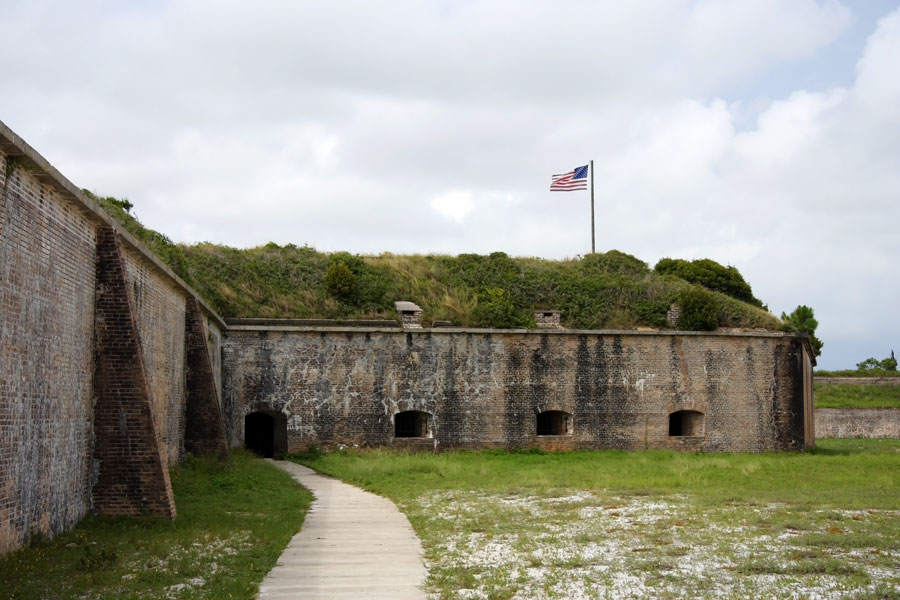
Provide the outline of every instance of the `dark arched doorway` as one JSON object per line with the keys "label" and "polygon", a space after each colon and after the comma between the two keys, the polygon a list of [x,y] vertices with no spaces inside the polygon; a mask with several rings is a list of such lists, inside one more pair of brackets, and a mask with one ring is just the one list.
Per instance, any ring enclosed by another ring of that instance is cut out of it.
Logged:
{"label": "dark arched doorway", "polygon": [[571,435],[572,431],[572,415],[568,412],[551,410],[538,413],[536,419],[536,434],[539,436],[552,436]]}
{"label": "dark arched doorway", "polygon": [[276,452],[286,452],[286,418],[282,413],[253,412],[246,415],[244,432],[245,448],[263,457],[270,458],[274,457]]}
{"label": "dark arched doorway", "polygon": [[433,420],[431,414],[423,411],[404,411],[395,414],[394,418],[395,432],[395,438],[429,438],[433,437]]}
{"label": "dark arched doorway", "polygon": [[674,412],[669,415],[669,437],[680,437],[703,436],[703,413],[691,410],[682,410]]}

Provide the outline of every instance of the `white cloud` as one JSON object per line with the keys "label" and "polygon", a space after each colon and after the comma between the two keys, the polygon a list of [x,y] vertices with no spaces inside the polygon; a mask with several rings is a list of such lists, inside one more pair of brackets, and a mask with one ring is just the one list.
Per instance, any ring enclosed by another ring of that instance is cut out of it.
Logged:
{"label": "white cloud", "polygon": [[472,211],[474,204],[472,192],[458,191],[453,191],[441,195],[432,199],[430,205],[433,209],[443,216],[462,223],[467,215]]}
{"label": "white cloud", "polygon": [[[105,194],[128,196],[146,223],[181,241],[210,240],[244,247],[272,241],[359,252],[491,252],[559,257],[583,254],[590,248],[589,206],[586,193],[550,194],[549,175],[595,159],[597,250],[620,248],[652,263],[662,256],[706,257],[739,266],[761,298],[777,312],[810,303],[819,317],[828,360],[850,365],[867,338],[873,346],[888,345],[900,330],[883,318],[900,302],[900,283],[894,282],[900,244],[894,230],[900,216],[900,10],[880,19],[859,59],[854,83],[768,95],[766,76],[800,65],[828,69],[814,59],[842,38],[857,16],[849,5],[829,0],[690,0],[605,3],[568,0],[552,5],[514,0],[403,2],[375,5],[361,0],[321,3],[211,1],[65,4],[37,1],[11,4],[4,13],[6,44],[30,52],[0,54],[6,92],[0,100],[0,117],[77,184]],[[752,90],[752,95],[731,97],[733,89]]]}

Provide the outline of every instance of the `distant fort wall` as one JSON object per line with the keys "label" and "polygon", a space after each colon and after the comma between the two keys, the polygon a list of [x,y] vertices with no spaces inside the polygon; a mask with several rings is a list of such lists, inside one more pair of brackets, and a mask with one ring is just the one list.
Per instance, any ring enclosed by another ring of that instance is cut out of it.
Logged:
{"label": "distant fort wall", "polygon": [[851,409],[815,408],[815,426],[817,433],[820,437],[872,438],[900,438],[900,409],[888,408],[857,408]]}
{"label": "distant fort wall", "polygon": [[[797,451],[812,443],[810,362],[805,338],[781,333],[712,333],[621,331],[412,329],[252,326],[230,326],[225,335],[223,388],[226,426],[231,446],[243,445],[250,417],[257,412],[279,417],[273,424],[282,450],[294,451],[314,446],[387,446],[437,449],[532,446],[556,449],[625,449],[668,448],[701,451]],[[400,413],[418,413],[427,423],[416,436],[397,430]],[[553,413],[566,424],[541,431],[542,413]]]}
{"label": "distant fort wall", "polygon": [[[842,409],[817,407],[815,411],[815,429],[819,437],[896,438],[900,438],[900,409],[892,408],[850,408]],[[900,377],[843,377],[815,376],[814,386],[840,385],[900,387]]]}

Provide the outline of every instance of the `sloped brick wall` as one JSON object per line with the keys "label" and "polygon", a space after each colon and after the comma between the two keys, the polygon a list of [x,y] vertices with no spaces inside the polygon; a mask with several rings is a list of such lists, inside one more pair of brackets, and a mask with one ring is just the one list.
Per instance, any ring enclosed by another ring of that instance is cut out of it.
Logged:
{"label": "sloped brick wall", "polygon": [[96,399],[94,409],[94,458],[98,464],[97,480],[93,488],[94,509],[101,515],[137,515],[147,512],[171,517],[175,517],[175,505],[168,473],[164,447],[154,420],[153,404],[132,300],[129,296],[123,257],[114,231],[109,227],[100,230],[97,252],[96,343],[94,389]]}
{"label": "sloped brick wall", "polygon": [[[617,332],[442,330],[400,331],[321,328],[235,327],[228,330],[224,346],[223,398],[230,445],[242,445],[244,416],[253,411],[275,411],[286,415],[289,451],[313,445],[408,446],[413,442],[393,439],[392,415],[404,410],[428,411],[434,418],[434,438],[417,443],[434,449],[537,446],[557,448],[668,448],[709,451],[752,451],[800,450],[804,447],[803,341],[798,337],[780,334],[670,334],[655,332]],[[537,437],[535,416],[544,410],[560,410],[574,415],[572,435]],[[704,413],[703,436],[669,437],[668,415],[683,409]]]}
{"label": "sloped brick wall", "polygon": [[191,297],[187,302],[187,309],[185,323],[186,352],[187,356],[186,385],[187,398],[185,416],[186,424],[184,438],[184,449],[196,455],[214,455],[223,460],[227,458],[227,448],[224,425],[214,373],[207,342],[209,335],[198,302]]}

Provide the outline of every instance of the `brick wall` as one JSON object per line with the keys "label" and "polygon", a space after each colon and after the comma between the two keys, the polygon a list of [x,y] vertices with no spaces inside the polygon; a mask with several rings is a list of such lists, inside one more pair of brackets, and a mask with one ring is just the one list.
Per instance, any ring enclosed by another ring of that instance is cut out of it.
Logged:
{"label": "brick wall", "polygon": [[[0,372],[0,555],[21,546],[36,534],[51,536],[71,527],[91,510],[107,514],[134,514],[145,511],[175,515],[166,468],[184,452],[187,404],[198,403],[206,415],[220,408],[220,341],[224,323],[178,278],[5,125],[0,123]],[[193,298],[198,313],[191,356],[187,353],[186,303]],[[199,450],[220,453],[225,441],[221,425],[208,445]],[[194,392],[188,397],[185,384],[189,371]]]}
{"label": "brick wall", "polygon": [[92,490],[95,511],[104,515],[138,515],[146,512],[171,517],[175,516],[175,505],[167,469],[166,450],[154,418],[159,406],[151,394],[151,371],[145,366],[142,339],[138,328],[134,299],[128,295],[133,283],[125,276],[125,260],[115,232],[110,226],[99,230],[96,267],[95,348],[94,359],[94,439],[93,458],[97,465],[97,479]]}
{"label": "brick wall", "polygon": [[895,438],[900,438],[900,409],[869,409],[865,408],[857,409],[839,409],[817,408],[815,412],[815,425],[818,436],[823,437]]}
{"label": "brick wall", "polygon": [[160,433],[168,461],[173,464],[177,462],[183,449],[184,414],[185,330],[185,294],[172,280],[160,276],[157,269],[140,254],[126,248],[124,254],[128,292],[132,299],[143,350],[143,362],[146,367],[156,429]]}
{"label": "brick wall", "polygon": [[94,261],[96,238],[94,226],[75,206],[23,168],[7,162],[7,152],[0,152],[0,311],[0,554],[16,547],[36,532],[48,536],[74,525],[90,508],[90,491],[91,393],[94,308]]}
{"label": "brick wall", "polygon": [[[536,445],[557,448],[673,448],[708,451],[802,450],[805,438],[802,337],[782,334],[671,334],[655,332],[615,332],[443,330],[401,331],[370,329],[232,327],[225,333],[223,399],[230,444],[242,445],[245,415],[255,411],[277,412],[286,416],[288,450],[314,445],[423,446],[440,449],[493,446],[511,447]],[[410,409],[433,414],[433,438],[426,440],[394,440],[393,415]],[[538,437],[535,428],[536,414],[550,409],[573,415],[572,435]],[[669,437],[669,414],[678,410],[703,412],[702,436]]]}

